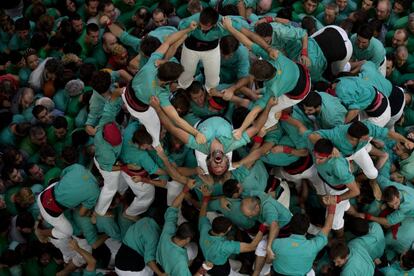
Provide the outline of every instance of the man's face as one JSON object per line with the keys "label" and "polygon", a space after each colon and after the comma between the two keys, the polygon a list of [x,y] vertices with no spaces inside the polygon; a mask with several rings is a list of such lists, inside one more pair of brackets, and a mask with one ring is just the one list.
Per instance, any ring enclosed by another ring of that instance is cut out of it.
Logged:
{"label": "man's face", "polygon": [[363,0],[361,5],[361,9],[364,11],[369,11],[373,6],[373,1],[371,0]]}
{"label": "man's face", "polygon": [[98,12],[97,10],[99,3],[99,1],[91,1],[90,0],[89,5],[86,6],[86,11],[88,15],[94,17],[92,16],[96,16]]}
{"label": "man's face", "polygon": [[334,24],[336,18],[336,14],[334,9],[327,9],[329,8],[325,9],[324,20],[326,24]]}
{"label": "man's face", "polygon": [[18,36],[22,39],[24,39],[22,40],[28,39],[29,34],[29,30],[20,30],[22,31],[17,31]]}
{"label": "man's face", "polygon": [[392,47],[397,48],[398,46],[402,46],[406,44],[405,35],[403,32],[395,32],[395,33],[392,39]]}
{"label": "man's face", "polygon": [[55,128],[54,130],[55,134],[58,139],[61,139],[65,137],[67,133],[67,129],[63,128],[59,128],[57,129]]}
{"label": "man's face", "polygon": [[303,105],[304,111],[304,113],[307,115],[315,115],[318,111],[319,108],[304,106]]}
{"label": "man's face", "polygon": [[117,38],[113,35],[109,33],[104,35],[103,44],[104,49],[106,49],[110,51],[117,43]]}
{"label": "man's face", "polygon": [[21,99],[21,105],[24,109],[27,108],[32,105],[32,104],[34,100],[34,95],[31,93],[26,93]]}
{"label": "man's face", "polygon": [[123,1],[126,5],[133,6],[135,5],[136,1],[134,0],[123,0]]}
{"label": "man's face", "polygon": [[407,27],[409,31],[413,34],[414,34],[414,20],[412,20],[408,22]]}
{"label": "man's face", "polygon": [[257,6],[257,14],[264,14],[266,13],[271,9],[272,1],[262,0],[261,2],[260,0]]}
{"label": "man's face", "polygon": [[400,3],[396,2],[395,1],[393,8],[393,10],[395,14],[399,14],[403,12],[404,12],[404,8]]}
{"label": "man's face", "polygon": [[66,7],[68,11],[72,12],[76,12],[76,3],[75,5],[74,1],[70,0],[66,0]]}
{"label": "man's face", "polygon": [[43,162],[47,165],[52,167],[56,165],[56,157],[52,156],[48,156],[50,157],[45,157],[47,158],[43,159]]}
{"label": "man's face", "polygon": [[203,90],[199,90],[199,92],[194,94],[195,93],[190,94],[191,99],[197,106],[202,107],[204,106],[205,100],[205,94]]}
{"label": "man's face", "polygon": [[52,118],[51,118],[50,114],[47,109],[46,109],[42,111],[38,114],[38,118],[37,118],[40,122],[44,124],[48,124],[51,123]]}
{"label": "man's face", "polygon": [[356,44],[359,49],[367,49],[370,43],[370,39],[367,39],[362,37],[358,35],[357,34]]}
{"label": "man's face", "polygon": [[333,261],[335,265],[335,266],[340,267],[341,267],[346,263],[347,259],[345,258],[338,257],[333,260]]}
{"label": "man's face", "polygon": [[108,16],[111,20],[115,21],[116,18],[114,17],[116,16],[115,7],[113,4],[109,4],[104,7],[104,15]]}
{"label": "man's face", "polygon": [[[260,212],[260,206],[256,203],[252,203],[252,200],[249,198],[245,198],[247,199],[243,199],[241,206],[241,212],[246,216],[250,218],[253,217],[257,216]],[[255,204],[252,206],[250,205]]]}
{"label": "man's face", "polygon": [[324,163],[328,161],[329,157],[327,157],[323,155],[317,154],[319,153],[314,152],[314,155],[316,164],[318,164],[319,165]]}
{"label": "man's face", "polygon": [[83,30],[83,26],[84,26],[82,19],[78,20],[72,20],[72,26],[75,31],[77,34],[81,34]]}
{"label": "man's face", "polygon": [[36,145],[45,145],[47,142],[47,137],[45,132],[41,133],[43,134],[37,136],[32,139],[32,143]]}
{"label": "man's face", "polygon": [[394,68],[393,62],[388,60],[386,62],[386,77],[389,77],[391,75]]}
{"label": "man's face", "polygon": [[153,19],[154,25],[158,27],[163,26],[167,24],[167,19],[164,13],[162,12],[157,13],[153,14]]}
{"label": "man's face", "polygon": [[384,2],[379,2],[376,9],[376,15],[378,20],[383,20],[383,21],[387,19],[389,15],[388,7],[386,3]]}
{"label": "man's face", "polygon": [[29,172],[33,179],[40,181],[42,181],[44,180],[44,176],[43,169],[36,165],[35,165],[31,168],[30,168]]}
{"label": "man's face", "polygon": [[15,183],[19,183],[23,182],[23,177],[19,170],[15,169],[14,168],[12,172],[9,176],[10,180]]}
{"label": "man's face", "polygon": [[399,209],[400,203],[400,198],[395,196],[396,197],[392,198],[394,199],[386,203],[390,208],[395,210]]}
{"label": "man's face", "polygon": [[99,31],[95,32],[91,32],[88,34],[89,40],[89,42],[93,45],[97,45],[99,40]]}
{"label": "man's face", "polygon": [[206,32],[213,28],[214,25],[210,24],[205,24],[199,23],[199,25],[200,29],[204,32]]}
{"label": "man's face", "polygon": [[342,11],[346,8],[347,4],[347,0],[336,0],[336,3],[340,11]]}
{"label": "man's face", "polygon": [[27,57],[27,63],[29,67],[31,70],[35,70],[37,67],[39,63],[39,59],[37,55],[33,54],[35,55],[31,55]]}
{"label": "man's face", "polygon": [[408,58],[407,54],[402,52],[398,52],[395,57],[396,65],[397,67],[401,67],[402,66],[406,63]]}
{"label": "man's face", "polygon": [[311,14],[316,10],[317,6],[317,4],[309,0],[306,0],[303,5],[304,7],[305,13],[307,14]]}
{"label": "man's face", "polygon": [[219,176],[223,175],[228,169],[227,161],[224,158],[221,162],[217,162],[214,160],[211,161],[210,165],[211,171],[215,174],[213,175]]}

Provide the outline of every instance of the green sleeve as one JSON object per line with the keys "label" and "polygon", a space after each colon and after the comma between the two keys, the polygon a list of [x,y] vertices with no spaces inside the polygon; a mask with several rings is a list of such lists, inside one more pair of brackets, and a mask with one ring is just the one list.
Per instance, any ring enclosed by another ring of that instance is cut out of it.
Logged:
{"label": "green sleeve", "polygon": [[155,261],[156,259],[156,253],[157,249],[158,239],[157,235],[146,235],[146,237],[144,241],[144,262],[147,264],[152,261]]}
{"label": "green sleeve", "polygon": [[122,32],[119,38],[120,42],[125,45],[131,47],[134,51],[139,52],[140,50],[141,39],[131,35],[124,31],[125,32]]}
{"label": "green sleeve", "polygon": [[123,103],[122,99],[119,97],[115,100],[111,100],[105,103],[105,105],[103,109],[102,116],[99,122],[99,126],[102,127],[106,124],[109,123],[114,122],[116,117],[119,112],[121,108]]}
{"label": "green sleeve", "polygon": [[173,207],[169,207],[165,213],[164,219],[165,217],[165,223],[162,232],[164,234],[170,235],[174,235],[176,231],[177,225],[178,213],[178,209]]}
{"label": "green sleeve", "polygon": [[391,213],[391,214],[386,217],[388,222],[390,225],[394,225],[399,223],[403,221],[406,217],[405,213],[401,210],[396,210]]}
{"label": "green sleeve", "polygon": [[140,164],[144,169],[146,171],[150,174],[154,174],[159,168],[159,167],[157,164],[151,157],[147,152],[144,151],[140,153],[141,155],[139,159],[140,163]]}
{"label": "green sleeve", "polygon": [[266,60],[269,60],[270,58],[268,54],[262,47],[255,43],[252,46],[252,50],[253,54],[255,54],[257,56],[261,57]]}

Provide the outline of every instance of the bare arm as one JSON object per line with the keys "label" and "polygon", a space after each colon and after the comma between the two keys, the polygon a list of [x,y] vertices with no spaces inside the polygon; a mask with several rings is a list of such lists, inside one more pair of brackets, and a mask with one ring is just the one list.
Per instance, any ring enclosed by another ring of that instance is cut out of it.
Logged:
{"label": "bare arm", "polygon": [[325,220],[325,223],[321,230],[322,233],[326,236],[328,236],[330,231],[331,231],[332,226],[335,212],[336,206],[337,205],[330,205],[332,206],[328,206],[328,215]]}
{"label": "bare arm", "polygon": [[252,242],[248,243],[240,243],[240,253],[250,252],[255,250],[257,246],[262,239],[263,237],[263,233],[259,231],[256,235]]}
{"label": "bare arm", "polygon": [[347,114],[346,115],[345,120],[345,124],[348,124],[349,123],[358,116],[359,112],[359,110],[355,109],[353,110],[349,110]]}
{"label": "bare arm", "polygon": [[80,247],[76,241],[77,240],[71,239],[69,242],[69,247],[73,250],[75,251],[83,257],[87,263],[86,270],[86,271],[91,272],[95,271],[96,265],[96,259],[87,251]]}
{"label": "bare arm", "polygon": [[199,132],[186,121],[179,116],[175,108],[171,105],[170,106],[162,107],[163,110],[170,120],[171,120],[179,127],[188,133],[194,135],[192,136],[196,136]]}

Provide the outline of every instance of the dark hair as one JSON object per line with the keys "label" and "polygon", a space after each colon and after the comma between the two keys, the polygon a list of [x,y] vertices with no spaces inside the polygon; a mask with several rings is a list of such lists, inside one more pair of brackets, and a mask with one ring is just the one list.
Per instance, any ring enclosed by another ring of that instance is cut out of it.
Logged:
{"label": "dark hair", "polygon": [[56,34],[50,37],[49,42],[49,46],[54,49],[59,50],[63,48],[66,42],[66,38],[61,34],[60,33],[56,33]]}
{"label": "dark hair", "polygon": [[16,129],[15,127],[16,132],[16,136],[17,135],[21,137],[27,136],[28,133],[31,126],[32,125],[28,122],[24,122],[16,124]]}
{"label": "dark hair", "polygon": [[111,76],[108,72],[104,71],[98,71],[93,73],[91,81],[91,87],[100,94],[107,92],[110,87],[111,83]]}
{"label": "dark hair", "polygon": [[358,122],[352,122],[347,131],[347,134],[351,136],[352,137],[359,139],[364,136],[369,134],[369,130],[367,126],[363,123],[360,121],[356,121]]}
{"label": "dark hair", "polygon": [[292,19],[292,15],[293,9],[291,6],[287,6],[278,11],[277,16],[277,17],[290,20]]}
{"label": "dark hair", "polygon": [[273,33],[273,29],[270,23],[264,22],[259,24],[255,27],[255,32],[262,37],[267,37],[272,36]]}
{"label": "dark hair", "polygon": [[143,125],[140,125],[136,131],[134,133],[132,138],[132,142],[139,145],[148,144],[150,144],[150,146],[153,142],[152,136],[151,136]]}
{"label": "dark hair", "polygon": [[374,32],[372,26],[369,24],[364,24],[360,26],[357,32],[357,35],[363,38],[370,40],[372,37]]}
{"label": "dark hair", "polygon": [[223,234],[227,232],[230,226],[231,228],[232,224],[231,220],[223,216],[219,216],[215,218],[214,219],[212,223],[212,231],[217,234]]}
{"label": "dark hair", "polygon": [[276,69],[267,61],[263,60],[256,60],[251,64],[250,73],[252,75],[258,80],[262,81],[271,79],[276,73]]}
{"label": "dark hair", "polygon": [[108,6],[112,4],[113,6],[113,4],[112,0],[99,0],[99,2],[97,10],[103,12],[106,6]]}
{"label": "dark hair", "polygon": [[184,90],[180,90],[182,91],[177,91],[175,92],[170,100],[171,104],[176,108],[177,112],[178,112],[179,109],[181,111],[179,113],[180,117],[187,115],[190,109],[190,103],[187,97],[184,93]]}
{"label": "dark hair", "polygon": [[92,32],[99,32],[99,26],[97,24],[93,23],[89,23],[86,27],[86,33],[89,34]]}
{"label": "dark hair", "polygon": [[75,131],[71,134],[72,145],[75,147],[79,146],[84,145],[88,142],[89,138],[89,136],[85,130],[84,129],[80,129]]}
{"label": "dark hair", "polygon": [[174,5],[169,1],[167,0],[161,0],[158,4],[158,9],[162,10],[166,17],[167,17],[174,13],[175,9]]}
{"label": "dark hair", "polygon": [[47,110],[47,108],[45,106],[41,105],[37,105],[33,107],[32,111],[32,115],[37,119],[38,119],[39,114],[45,110]]}
{"label": "dark hair", "polygon": [[221,37],[220,44],[220,50],[223,55],[229,55],[235,52],[236,52],[239,47],[240,44],[238,40],[232,36],[230,35],[222,38]]}
{"label": "dark hair", "polygon": [[58,78],[63,74],[64,67],[61,61],[54,58],[47,60],[45,66],[45,70],[46,70],[50,73],[55,73]]}
{"label": "dark hair", "polygon": [[21,60],[23,57],[21,53],[17,51],[10,51],[9,56],[9,58],[12,64],[16,64],[21,61]]}
{"label": "dark hair", "polygon": [[53,126],[55,129],[59,129],[63,128],[67,129],[68,125],[67,119],[63,116],[59,116],[54,119]]}
{"label": "dark hair", "polygon": [[216,24],[219,18],[219,15],[217,11],[211,7],[206,7],[201,11],[199,19],[199,22],[204,25],[212,25]]}
{"label": "dark hair", "polygon": [[64,44],[63,49],[64,54],[68,54],[71,53],[76,55],[79,56],[81,55],[82,49],[81,45],[76,41],[70,41]]}
{"label": "dark hair", "polygon": [[33,217],[29,212],[25,211],[17,215],[16,222],[16,226],[22,228],[33,228],[35,223],[35,221]]}
{"label": "dark hair", "polygon": [[398,189],[394,186],[389,186],[385,188],[383,192],[382,197],[385,202],[391,202],[395,197],[399,198],[400,197]]}
{"label": "dark hair", "polygon": [[30,22],[28,18],[23,17],[18,19],[15,22],[15,30],[17,31],[21,31],[30,30]]}
{"label": "dark hair", "polygon": [[85,85],[89,85],[91,82],[93,78],[93,75],[96,69],[96,67],[94,64],[90,63],[84,63],[80,66],[79,71],[79,79],[83,81]]}
{"label": "dark hair", "polygon": [[349,215],[345,221],[345,227],[346,231],[349,231],[354,235],[358,237],[368,234],[369,230],[369,223],[368,221],[363,219],[350,216]]}
{"label": "dark hair", "polygon": [[316,108],[322,104],[322,98],[319,93],[315,92],[316,91],[311,91],[300,104],[301,105],[303,106]]}
{"label": "dark hair", "polygon": [[393,62],[393,67],[395,67],[395,53],[394,52],[386,54],[386,60],[389,61]]}
{"label": "dark hair", "polygon": [[345,243],[341,241],[338,241],[333,243],[329,251],[330,258],[333,260],[338,257],[343,259],[345,258],[349,255],[350,251],[348,247]]}
{"label": "dark hair", "polygon": [[383,22],[382,21],[375,18],[373,18],[370,22],[369,20],[369,25],[370,25],[374,32],[380,33],[383,25]]}
{"label": "dark hair", "polygon": [[219,13],[223,16],[230,16],[228,15],[238,16],[239,14],[239,13],[238,9],[236,5],[228,4],[230,5],[224,5],[226,6],[219,7]]}
{"label": "dark hair", "polygon": [[311,35],[316,31],[316,21],[313,17],[309,16],[305,16],[302,20],[301,24],[302,28],[306,30],[308,35],[310,36]]}
{"label": "dark hair", "polygon": [[75,21],[82,20],[81,16],[76,12],[72,12],[68,14],[69,20],[70,21]]}
{"label": "dark hair", "polygon": [[309,227],[310,223],[309,217],[308,216],[304,214],[297,213],[291,218],[290,225],[290,226],[292,234],[303,235],[305,235]]}
{"label": "dark hair", "polygon": [[31,38],[30,43],[30,47],[36,50],[37,51],[44,47],[48,44],[48,38],[46,34],[41,32],[35,32]]}
{"label": "dark hair", "polygon": [[47,144],[43,146],[42,146],[39,151],[40,158],[45,159],[43,158],[54,157],[58,156],[56,151],[51,145]]}
{"label": "dark hair", "polygon": [[323,138],[317,141],[314,146],[314,150],[319,153],[327,154],[331,154],[333,150],[334,147],[331,141],[327,139]]}
{"label": "dark hair", "polygon": [[68,165],[75,164],[78,160],[79,154],[77,149],[73,146],[67,146],[62,150],[61,157]]}
{"label": "dark hair", "polygon": [[233,111],[232,118],[232,122],[233,126],[235,129],[239,128],[242,124],[246,116],[248,115],[249,111],[246,107],[238,107]]}
{"label": "dark hair", "polygon": [[238,186],[239,182],[237,180],[233,179],[228,179],[228,180],[224,182],[223,187],[223,192],[224,196],[229,197],[227,198],[232,198],[234,194],[238,192],[239,191],[239,187]]}
{"label": "dark hair", "polygon": [[170,81],[176,81],[179,77],[184,71],[184,67],[180,64],[175,62],[171,62],[167,61],[169,62],[164,63],[160,66],[159,66],[157,75],[160,80],[165,82]]}
{"label": "dark hair", "polygon": [[200,90],[203,91],[204,91],[204,88],[202,84],[198,81],[193,81],[191,85],[186,89],[186,93],[188,93],[188,95],[195,94],[197,94]]}
{"label": "dark hair", "polygon": [[37,4],[33,4],[32,6],[30,18],[31,21],[36,22],[38,21],[40,17],[46,13],[46,7],[41,3],[35,3]]}
{"label": "dark hair", "polygon": [[413,249],[409,249],[411,250],[406,251],[403,255],[401,259],[402,265],[405,270],[412,270],[414,267],[414,251]]}
{"label": "dark hair", "polygon": [[155,37],[151,36],[146,36],[146,37],[142,39],[140,47],[140,49],[145,56],[149,57],[154,53],[156,49],[160,47],[161,43],[159,39]]}
{"label": "dark hair", "polygon": [[180,225],[179,226],[175,234],[175,237],[181,240],[183,240],[189,238],[190,238],[191,241],[196,235],[196,232],[190,222],[185,222]]}

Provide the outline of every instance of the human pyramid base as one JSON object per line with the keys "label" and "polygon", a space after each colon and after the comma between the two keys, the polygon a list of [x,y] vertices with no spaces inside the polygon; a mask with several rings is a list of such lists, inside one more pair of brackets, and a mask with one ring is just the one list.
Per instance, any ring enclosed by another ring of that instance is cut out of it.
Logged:
{"label": "human pyramid base", "polygon": [[406,0],[36,0],[10,0],[0,3],[0,276],[98,275],[143,276],[237,275],[414,276],[414,2]]}

